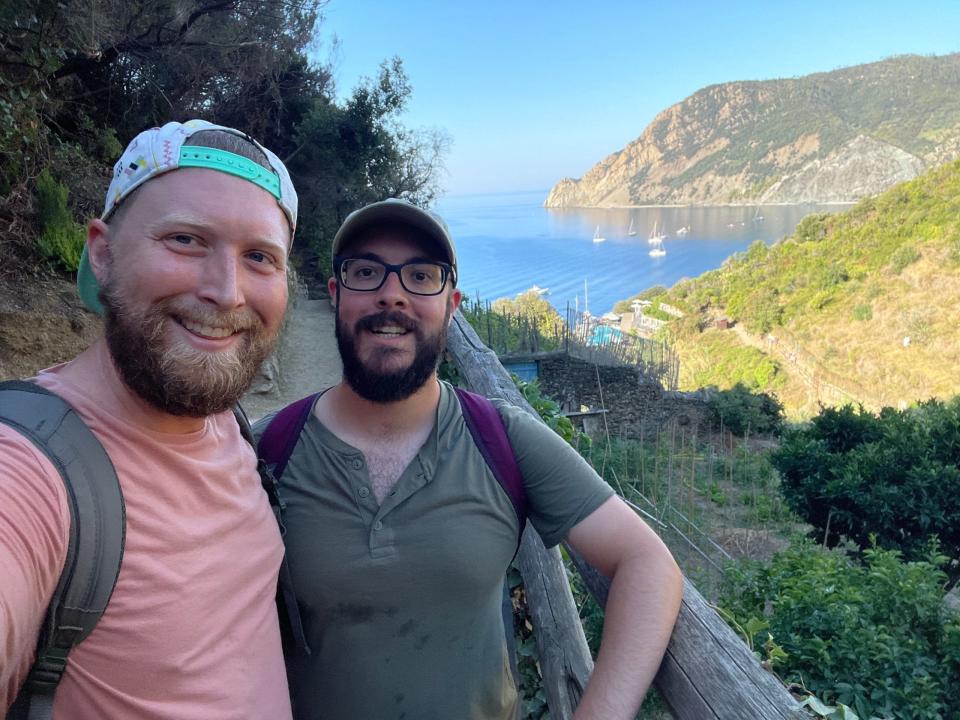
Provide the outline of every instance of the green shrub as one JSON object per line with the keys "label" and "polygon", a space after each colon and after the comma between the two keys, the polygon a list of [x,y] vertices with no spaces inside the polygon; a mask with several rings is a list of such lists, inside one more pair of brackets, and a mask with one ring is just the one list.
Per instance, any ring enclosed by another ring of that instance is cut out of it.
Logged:
{"label": "green shrub", "polygon": [[45,259],[69,272],[76,272],[85,241],[84,227],[76,223],[68,206],[69,191],[65,185],[54,178],[45,168],[36,179],[36,194],[38,214],[41,226],[41,232],[38,242],[41,253]]}
{"label": "green shrub", "polygon": [[752,392],[740,382],[728,390],[713,390],[708,405],[712,426],[716,429],[725,428],[737,435],[754,434],[775,434],[780,431],[783,421],[783,407],[774,396],[761,392]]}
{"label": "green shrub", "polygon": [[909,265],[919,259],[920,253],[915,247],[907,245],[900,248],[892,255],[890,263],[891,269],[895,274],[899,274]]}
{"label": "green shrub", "polygon": [[854,308],[853,315],[854,319],[860,321],[866,321],[872,319],[872,307],[868,304],[860,304]]}
{"label": "green shrub", "polygon": [[[904,412],[885,407],[878,416],[850,406],[823,409],[809,426],[786,433],[779,449],[770,458],[782,477],[782,491],[787,503],[833,545],[844,535],[862,548],[870,547],[872,535],[881,547],[901,550],[909,560],[923,557],[931,537],[938,536],[945,553],[956,559],[960,555],[960,397],[945,403],[932,400]],[[960,569],[953,567],[949,569],[951,583],[960,578]]]}
{"label": "green shrub", "polygon": [[798,683],[828,703],[849,705],[863,718],[891,718],[909,720],[960,718],[960,698],[954,690],[960,685],[960,617],[945,610],[942,568],[947,559],[929,545],[922,560],[905,563],[898,552],[869,547],[861,566],[840,552],[824,550],[802,541],[775,556],[768,564],[746,560],[732,570],[720,602],[732,624],[753,647],[774,646],[786,653],[776,667],[784,681]]}

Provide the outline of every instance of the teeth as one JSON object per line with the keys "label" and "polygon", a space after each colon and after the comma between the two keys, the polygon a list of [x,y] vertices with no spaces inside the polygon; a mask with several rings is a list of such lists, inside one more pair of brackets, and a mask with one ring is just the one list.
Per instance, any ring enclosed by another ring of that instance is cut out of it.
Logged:
{"label": "teeth", "polygon": [[375,329],[374,332],[380,334],[387,334],[398,335],[407,333],[405,329],[397,326],[386,326]]}
{"label": "teeth", "polygon": [[218,328],[199,324],[183,319],[182,318],[181,324],[193,333],[207,337],[216,338],[220,338],[229,336],[233,334],[232,330],[225,328]]}

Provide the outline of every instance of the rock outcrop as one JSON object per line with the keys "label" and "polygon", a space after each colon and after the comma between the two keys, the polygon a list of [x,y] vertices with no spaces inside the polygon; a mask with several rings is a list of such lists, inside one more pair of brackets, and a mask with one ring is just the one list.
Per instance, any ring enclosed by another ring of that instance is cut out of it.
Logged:
{"label": "rock outcrop", "polygon": [[580,179],[565,178],[556,184],[545,201],[546,207],[602,207],[634,205],[825,202],[851,202],[916,176],[925,170],[960,156],[960,54],[937,57],[907,56],[800,78],[755,82],[737,82],[707,87],[659,114],[637,140],[600,161]]}

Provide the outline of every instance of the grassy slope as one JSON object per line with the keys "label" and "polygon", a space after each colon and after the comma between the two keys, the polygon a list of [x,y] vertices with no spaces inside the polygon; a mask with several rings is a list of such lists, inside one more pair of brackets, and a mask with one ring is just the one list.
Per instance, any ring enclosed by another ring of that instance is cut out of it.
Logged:
{"label": "grassy slope", "polygon": [[[708,319],[723,314],[739,321],[756,339],[773,334],[783,346],[797,347],[841,385],[874,393],[886,404],[960,394],[960,342],[957,329],[960,319],[960,165],[958,161],[894,188],[839,215],[808,217],[792,236],[768,249],[759,242],[721,267],[670,289],[667,300],[698,315],[704,326]],[[696,332],[690,320],[672,327],[684,363],[710,372],[685,372],[686,385],[702,384],[708,373],[715,385],[733,384],[748,366],[761,364],[760,349],[745,350],[731,331]],[[798,391],[778,373],[766,371],[755,386],[781,392],[790,405]]]}

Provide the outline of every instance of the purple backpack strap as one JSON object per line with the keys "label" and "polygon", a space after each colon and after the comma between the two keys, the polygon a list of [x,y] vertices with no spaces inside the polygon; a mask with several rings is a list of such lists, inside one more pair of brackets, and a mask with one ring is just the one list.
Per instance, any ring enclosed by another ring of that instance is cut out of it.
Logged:
{"label": "purple backpack strap", "polygon": [[257,447],[258,455],[270,469],[275,479],[279,480],[283,473],[303,428],[307,421],[319,392],[315,393],[293,403],[280,410],[272,419],[261,436]]}
{"label": "purple backpack strap", "polygon": [[509,497],[519,520],[521,535],[527,519],[527,499],[522,476],[509,440],[503,420],[493,403],[486,397],[456,387],[456,393],[460,402],[466,425],[492,473]]}

